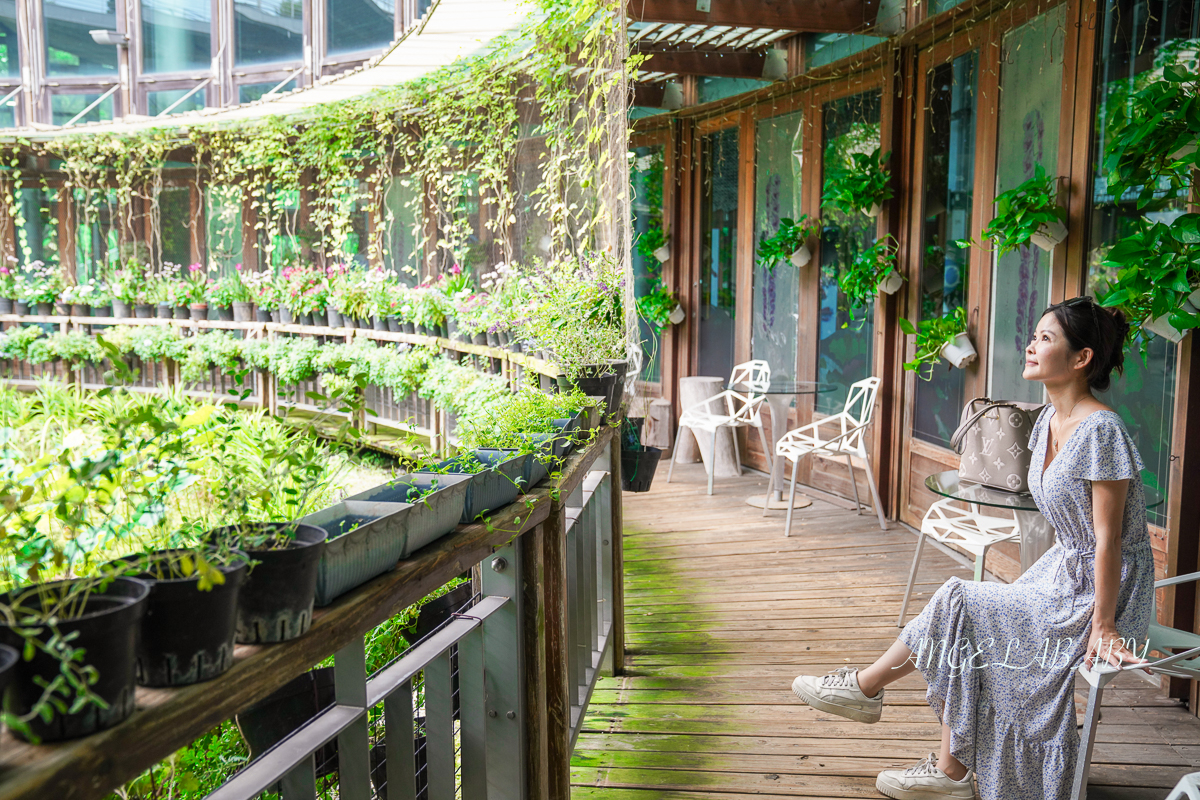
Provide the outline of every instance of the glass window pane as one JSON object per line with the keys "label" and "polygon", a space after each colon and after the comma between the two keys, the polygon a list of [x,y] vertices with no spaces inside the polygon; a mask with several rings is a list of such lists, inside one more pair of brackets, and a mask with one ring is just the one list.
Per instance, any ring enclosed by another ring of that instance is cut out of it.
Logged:
{"label": "glass window pane", "polygon": [[[816,408],[821,413],[836,413],[842,410],[851,384],[872,374],[873,304],[853,307],[840,288],[840,279],[856,256],[876,240],[877,220],[859,212],[847,214],[830,207],[822,209],[822,227],[820,251],[820,312],[817,371],[818,380],[840,385],[839,391],[817,395]],[[849,165],[851,153],[871,153],[879,147],[881,96],[877,90],[827,102],[823,107],[823,172],[828,176],[836,165]]]}
{"label": "glass window pane", "polygon": [[738,224],[739,132],[737,126],[703,136],[702,145],[702,178],[700,296],[699,323],[699,375],[729,377],[734,363],[736,263]]}
{"label": "glass window pane", "polygon": [[[15,3],[9,2],[0,5],[0,75],[19,76],[20,72],[17,26],[15,12]],[[7,90],[2,93],[7,94]]]}
{"label": "glass window pane", "polygon": [[395,0],[327,0],[328,38],[328,53],[339,53],[381,48],[391,42],[393,37],[395,8]]}
{"label": "glass window pane", "polygon": [[118,226],[118,198],[116,190],[90,191],[75,188],[73,195],[76,223],[76,264],[77,280],[82,281],[109,275],[117,264],[119,253]]}
{"label": "glass window pane", "polygon": [[185,267],[192,262],[192,249],[190,191],[186,186],[169,186],[163,188],[158,194],[159,225],[161,240],[161,260]]}
{"label": "glass window pane", "polygon": [[50,76],[77,75],[101,76],[118,74],[118,46],[95,43],[88,32],[94,29],[116,30],[116,15],[111,0],[44,0],[43,6],[46,34],[46,70]]}
{"label": "glass window pane", "polygon": [[[1049,176],[1057,173],[1059,122],[1065,6],[1059,6],[1007,34],[1003,40],[996,177],[996,194],[1009,190],[1034,176],[1035,167],[1040,164]],[[1028,245],[995,259],[989,396],[1027,402],[1042,402],[1043,386],[1023,379],[1025,349],[1031,340],[1042,311],[1048,304],[1051,255],[1036,246]]]}
{"label": "glass window pane", "polygon": [[15,97],[6,103],[0,106],[0,128],[7,128],[16,127],[16,110],[19,99]]}
{"label": "glass window pane", "polygon": [[[756,129],[755,192],[755,253],[761,240],[776,235],[781,218],[796,219],[801,209],[802,112],[794,112],[759,121]],[[799,269],[787,259],[769,270],[759,265],[756,257],[753,269],[753,311],[751,350],[753,358],[767,361],[775,378],[794,379],[796,375],[799,281]]]}
{"label": "glass window pane", "polygon": [[[64,125],[102,96],[102,92],[81,94],[57,94],[52,96],[51,100],[52,120],[54,125]],[[77,120],[76,124],[87,122],[93,122],[114,119],[114,96],[109,96]]]}
{"label": "glass window pane", "polygon": [[[1162,77],[1162,68],[1184,54],[1195,58],[1195,45],[1179,49],[1180,40],[1200,38],[1200,2],[1196,0],[1109,0],[1104,5],[1103,35],[1097,53],[1096,76],[1096,135],[1092,163],[1099,166],[1103,161],[1110,106],[1122,102],[1126,94]],[[1114,381],[1112,389],[1099,398],[1120,413],[1137,445],[1150,475],[1146,480],[1167,490],[1177,361],[1176,346],[1157,336],[1151,343],[1145,364],[1135,348],[1126,354],[1124,377]],[[1089,270],[1087,291],[1099,294],[1110,277],[1099,264],[1108,248],[1116,241],[1131,232],[1133,221],[1139,217],[1135,202],[1136,188],[1120,199],[1110,196],[1104,171],[1097,169],[1094,179],[1088,247]],[[1156,219],[1168,223],[1185,209],[1178,202],[1152,213]],[[1151,522],[1166,524],[1166,506],[1150,510]]]}
{"label": "glass window pane", "polygon": [[[635,244],[631,255],[635,297],[643,297],[661,286],[663,265],[653,253],[665,240],[663,213],[664,161],[662,144],[632,148],[633,158],[630,165],[632,213],[632,224]],[[640,338],[643,345],[643,364],[641,377],[643,381],[656,382],[661,379],[660,335],[656,326],[639,317]]]}
{"label": "glass window pane", "polygon": [[860,34],[834,33],[823,33],[804,36],[805,55],[804,68],[808,70],[825,65],[867,49],[883,41],[883,37],[871,36]]}
{"label": "glass window pane", "polygon": [[411,286],[418,282],[422,250],[423,230],[419,195],[415,181],[409,176],[401,175],[391,180],[385,193],[385,205],[384,263],[387,268],[395,272],[404,284]]}
{"label": "glass window pane", "polygon": [[742,78],[717,77],[703,76],[698,79],[697,87],[699,102],[704,103],[722,99],[754,90],[768,85],[770,81]]}
{"label": "glass window pane", "polygon": [[[177,89],[173,90],[152,91],[147,93],[147,113],[151,116],[157,116],[185,96],[191,89]],[[171,109],[170,114],[174,114],[201,109],[206,106],[206,94],[204,89],[200,89],[189,96]]]}
{"label": "glass window pane", "polygon": [[143,71],[148,73],[209,70],[211,66],[211,4],[202,0],[141,0]]}
{"label": "glass window pane", "polygon": [[[928,75],[928,98],[925,116],[924,173],[920,291],[922,320],[946,314],[966,304],[969,250],[957,248],[955,241],[971,236],[975,140],[977,53],[971,52],[931,69]],[[918,438],[947,447],[964,403],[964,371],[939,364],[934,369],[931,381],[917,380],[913,433]]]}
{"label": "glass window pane", "polygon": [[303,53],[303,20],[302,16],[303,0],[234,0],[235,18],[235,63],[239,65],[301,60]]}
{"label": "glass window pane", "polygon": [[266,224],[258,230],[258,247],[260,254],[260,265],[265,264],[275,269],[296,265],[300,262],[301,250],[298,228],[300,201],[300,193],[295,188],[268,193],[267,201],[259,211],[260,216]]}
{"label": "glass window pane", "polygon": [[243,261],[242,219],[242,192],[236,187],[212,186],[205,191],[206,212],[205,217],[206,232],[207,264],[209,268],[218,267],[221,272],[228,272]]}
{"label": "glass window pane", "polygon": [[[243,85],[239,87],[239,103],[249,103],[260,99],[272,90],[279,85],[279,81],[273,81],[261,83]],[[292,90],[296,88],[296,84],[293,79],[285,84],[278,90],[277,94],[281,94]]]}
{"label": "glass window pane", "polygon": [[17,221],[17,258],[20,266],[27,266],[36,261],[50,264],[58,262],[57,195],[56,190],[37,187],[24,187],[19,190],[18,203],[20,217]]}

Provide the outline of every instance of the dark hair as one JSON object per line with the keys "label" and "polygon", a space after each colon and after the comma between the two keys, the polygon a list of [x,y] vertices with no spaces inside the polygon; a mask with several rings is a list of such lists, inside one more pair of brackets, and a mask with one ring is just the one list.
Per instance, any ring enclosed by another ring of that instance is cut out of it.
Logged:
{"label": "dark hair", "polygon": [[1088,347],[1094,354],[1087,368],[1087,379],[1089,387],[1096,391],[1106,391],[1110,386],[1112,370],[1123,375],[1124,346],[1129,327],[1121,310],[1099,306],[1090,296],[1082,296],[1049,306],[1042,315],[1052,314],[1062,329],[1071,350],[1076,352]]}

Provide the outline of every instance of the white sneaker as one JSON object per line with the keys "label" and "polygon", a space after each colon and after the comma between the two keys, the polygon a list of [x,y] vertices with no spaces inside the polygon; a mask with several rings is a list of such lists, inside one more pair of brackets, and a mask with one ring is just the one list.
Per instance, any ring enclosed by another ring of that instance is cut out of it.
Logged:
{"label": "white sneaker", "polygon": [[841,716],[851,720],[866,723],[874,723],[880,719],[884,693],[882,688],[875,697],[867,697],[860,689],[857,678],[857,668],[842,667],[822,677],[801,675],[795,679],[792,685],[793,692],[802,700],[816,709]]}
{"label": "white sneaker", "polygon": [[896,800],[946,800],[950,798],[957,800],[974,800],[975,794],[971,771],[960,781],[953,780],[936,767],[937,754],[931,753],[915,766],[904,769],[892,769],[883,771],[877,778],[876,787],[881,793]]}

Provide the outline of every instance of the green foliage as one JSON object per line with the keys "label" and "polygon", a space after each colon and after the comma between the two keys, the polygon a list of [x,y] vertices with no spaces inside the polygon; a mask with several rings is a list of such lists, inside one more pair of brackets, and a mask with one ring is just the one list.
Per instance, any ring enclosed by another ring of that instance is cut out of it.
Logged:
{"label": "green foliage", "polygon": [[661,280],[656,280],[652,288],[645,294],[637,298],[636,303],[639,314],[648,322],[653,325],[661,331],[670,323],[669,317],[679,303],[678,294],[669,290]]}
{"label": "green foliage", "polygon": [[[1036,164],[1034,177],[999,195],[995,199],[996,215],[982,231],[982,238],[991,243],[1001,257],[1029,242],[1031,236],[1044,226],[1066,221],[1066,210],[1057,204],[1055,179],[1047,175],[1041,164]],[[974,244],[970,239],[963,239],[956,242],[959,247],[965,248]]]}
{"label": "green foliage", "polygon": [[862,251],[847,267],[839,279],[839,285],[849,301],[848,305],[851,320],[853,319],[855,308],[864,306],[871,309],[880,284],[888,275],[896,270],[897,241],[889,234],[880,238],[870,247]]}
{"label": "green foliage", "polygon": [[234,302],[249,302],[253,299],[248,289],[241,279],[240,273],[235,271],[222,276],[208,285],[206,295],[207,302],[211,305],[218,308],[230,308]]}
{"label": "green foliage", "polygon": [[803,214],[798,221],[790,218],[781,218],[778,230],[773,236],[760,240],[757,253],[759,265],[771,272],[780,263],[784,262],[812,236],[819,233],[819,222]]}
{"label": "green foliage", "polygon": [[891,153],[880,156],[880,149],[876,148],[868,154],[861,152],[849,152],[845,160],[828,166],[825,175],[825,190],[822,200],[822,206],[831,206],[847,214],[867,211],[875,204],[882,204],[893,197],[890,174],[886,165]]}
{"label": "green foliage", "polygon": [[[913,359],[903,365],[906,370],[917,372],[925,380],[931,379],[933,367],[940,360],[942,348],[947,344],[953,342],[957,335],[966,331],[966,315],[964,307],[956,307],[951,313],[922,320],[915,327],[908,319],[900,318],[899,325],[905,334],[916,336],[916,350]],[[919,373],[923,367],[927,368],[924,374]]]}

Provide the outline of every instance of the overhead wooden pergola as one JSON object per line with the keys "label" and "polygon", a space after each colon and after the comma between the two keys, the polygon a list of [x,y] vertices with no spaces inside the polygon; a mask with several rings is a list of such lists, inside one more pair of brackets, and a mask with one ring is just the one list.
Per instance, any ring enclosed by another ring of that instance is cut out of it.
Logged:
{"label": "overhead wooden pergola", "polygon": [[691,25],[769,28],[794,32],[831,33],[859,32],[873,24],[879,10],[879,0],[698,0],[627,0],[627,12],[630,20]]}

